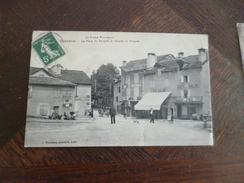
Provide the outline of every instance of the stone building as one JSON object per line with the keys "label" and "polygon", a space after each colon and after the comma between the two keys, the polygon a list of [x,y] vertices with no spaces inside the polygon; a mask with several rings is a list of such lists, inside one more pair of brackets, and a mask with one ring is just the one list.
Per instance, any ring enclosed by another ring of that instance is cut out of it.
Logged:
{"label": "stone building", "polygon": [[135,105],[143,96],[145,93],[144,88],[145,90],[144,81],[144,72],[154,67],[154,63],[168,60],[176,58],[171,54],[157,56],[153,53],[148,53],[148,54],[147,58],[131,61],[127,63],[126,61],[123,61],[123,66],[119,67],[121,68],[121,76],[122,98],[126,111],[125,111],[127,115],[131,115]]}
{"label": "stone building", "polygon": [[91,107],[91,85],[89,77],[82,71],[72,70],[64,70],[60,64],[54,66],[51,68],[41,68],[31,67],[30,70],[28,100],[27,116],[41,116],[45,118],[49,116],[52,109],[58,115],[62,115],[64,112],[69,113],[74,111],[79,118],[85,115],[85,111],[88,111]]}
{"label": "stone building", "polygon": [[139,114],[140,117],[148,117],[148,110],[154,108],[154,113],[156,118],[165,118],[169,115],[172,115],[176,118],[187,119],[191,118],[192,114],[203,114],[211,116],[211,107],[210,84],[209,63],[207,50],[202,48],[198,50],[198,55],[184,56],[184,52],[180,52],[176,58],[171,54],[160,56],[151,53],[147,54],[149,58],[130,62],[125,65],[125,61],[121,68],[122,72],[122,98],[127,101],[131,111],[136,110]]}

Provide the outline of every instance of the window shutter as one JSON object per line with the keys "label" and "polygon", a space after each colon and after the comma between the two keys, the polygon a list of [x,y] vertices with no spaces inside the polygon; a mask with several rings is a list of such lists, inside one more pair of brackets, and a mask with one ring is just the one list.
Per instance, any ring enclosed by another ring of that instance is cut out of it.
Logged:
{"label": "window shutter", "polygon": [[184,98],[184,90],[181,90],[181,98]]}
{"label": "window shutter", "polygon": [[182,75],[181,77],[181,83],[185,82],[184,81],[184,77]]}
{"label": "window shutter", "polygon": [[191,97],[191,92],[192,91],[188,90],[188,98]]}
{"label": "window shutter", "polygon": [[188,82],[190,82],[190,76],[188,74]]}

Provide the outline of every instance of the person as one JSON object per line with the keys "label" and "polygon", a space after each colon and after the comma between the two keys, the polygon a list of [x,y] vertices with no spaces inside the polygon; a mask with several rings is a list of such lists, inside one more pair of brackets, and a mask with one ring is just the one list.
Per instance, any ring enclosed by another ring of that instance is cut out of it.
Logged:
{"label": "person", "polygon": [[91,114],[90,115],[93,120],[93,109],[91,109]]}
{"label": "person", "polygon": [[67,116],[66,112],[64,112],[63,117],[64,120],[67,120]]}
{"label": "person", "polygon": [[110,108],[110,111],[109,111],[111,119],[111,124],[115,124],[115,118],[116,112],[115,108]]}
{"label": "person", "polygon": [[134,110],[132,114],[132,118],[134,123],[138,122],[136,123],[140,122],[138,121],[136,115],[136,111]]}
{"label": "person", "polygon": [[151,107],[150,114],[150,119],[151,117],[150,122],[150,123],[154,123],[153,110]]}
{"label": "person", "polygon": [[124,118],[127,119],[126,116],[126,112],[124,110]]}
{"label": "person", "polygon": [[93,110],[91,108],[89,111],[89,119],[93,119]]}
{"label": "person", "polygon": [[174,118],[172,113],[171,118],[171,123],[173,123]]}

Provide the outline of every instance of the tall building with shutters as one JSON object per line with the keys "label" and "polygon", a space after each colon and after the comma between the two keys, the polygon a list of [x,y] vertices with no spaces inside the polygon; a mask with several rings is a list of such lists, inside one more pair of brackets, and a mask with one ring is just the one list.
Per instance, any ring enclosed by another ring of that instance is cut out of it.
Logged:
{"label": "tall building with shutters", "polygon": [[[140,86],[139,98],[135,99],[134,105],[131,105],[131,110],[136,110],[140,117],[148,117],[148,111],[153,107],[156,118],[165,118],[169,115],[173,115],[175,118],[186,119],[191,118],[192,114],[202,114],[211,116],[210,76],[209,71],[209,63],[208,54],[206,49],[200,48],[197,55],[184,56],[184,52],[180,52],[176,58],[170,54],[161,59],[163,56],[157,56],[154,54],[150,54],[147,59],[145,59],[146,65],[139,72],[132,68],[134,75],[139,73],[140,77],[138,85]],[[122,87],[125,86],[124,89],[127,93],[127,100],[128,99],[136,94],[132,92],[128,92],[135,86],[134,80],[122,79]],[[122,71],[122,78],[125,76],[123,69],[125,67],[121,67]],[[131,65],[129,61],[127,67]],[[131,77],[131,72],[130,73],[130,79]],[[131,96],[132,93],[135,94]]]}

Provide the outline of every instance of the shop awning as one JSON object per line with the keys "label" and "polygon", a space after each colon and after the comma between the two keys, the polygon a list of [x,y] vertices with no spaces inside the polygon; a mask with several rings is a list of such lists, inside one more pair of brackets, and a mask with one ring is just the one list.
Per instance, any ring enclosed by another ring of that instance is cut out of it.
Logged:
{"label": "shop awning", "polygon": [[135,106],[135,110],[150,110],[152,108],[154,110],[160,110],[161,105],[166,99],[170,94],[172,92],[155,92],[153,93],[146,93],[143,97]]}

